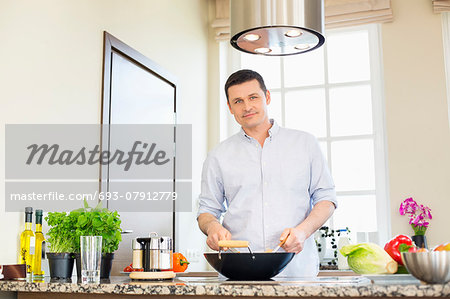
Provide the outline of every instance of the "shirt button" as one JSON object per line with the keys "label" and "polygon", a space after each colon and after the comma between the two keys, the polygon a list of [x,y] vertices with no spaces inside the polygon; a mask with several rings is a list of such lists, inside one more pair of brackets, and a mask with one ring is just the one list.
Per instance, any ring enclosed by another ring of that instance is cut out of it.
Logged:
{"label": "shirt button", "polygon": [[268,181],[264,182],[265,185],[269,184],[266,182]]}

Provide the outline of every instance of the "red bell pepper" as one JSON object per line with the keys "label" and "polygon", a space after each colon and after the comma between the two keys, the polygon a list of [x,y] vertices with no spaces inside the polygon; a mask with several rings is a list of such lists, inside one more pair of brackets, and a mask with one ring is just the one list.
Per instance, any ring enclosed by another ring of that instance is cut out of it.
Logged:
{"label": "red bell pepper", "polygon": [[401,244],[406,244],[404,245],[414,247],[413,242],[411,238],[409,236],[405,235],[398,235],[392,239],[385,245],[384,249],[398,264],[403,265],[402,259],[401,257],[400,248],[399,248]]}

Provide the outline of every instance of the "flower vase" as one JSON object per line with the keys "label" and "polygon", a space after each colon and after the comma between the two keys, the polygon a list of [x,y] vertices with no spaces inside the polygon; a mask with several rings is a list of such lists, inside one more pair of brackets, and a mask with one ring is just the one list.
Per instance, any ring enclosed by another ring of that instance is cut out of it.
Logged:
{"label": "flower vase", "polygon": [[414,235],[413,237],[412,235],[412,240],[413,240],[417,247],[422,248],[428,248],[427,245],[427,243],[425,235]]}

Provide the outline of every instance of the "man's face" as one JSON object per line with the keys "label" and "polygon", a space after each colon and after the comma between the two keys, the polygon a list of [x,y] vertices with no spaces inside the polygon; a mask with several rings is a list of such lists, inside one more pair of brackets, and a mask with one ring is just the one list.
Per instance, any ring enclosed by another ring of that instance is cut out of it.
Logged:
{"label": "man's face", "polygon": [[268,120],[267,106],[270,102],[270,93],[268,90],[265,95],[256,79],[237,85],[234,85],[228,88],[228,106],[231,113],[239,124],[244,128],[253,128],[263,123]]}

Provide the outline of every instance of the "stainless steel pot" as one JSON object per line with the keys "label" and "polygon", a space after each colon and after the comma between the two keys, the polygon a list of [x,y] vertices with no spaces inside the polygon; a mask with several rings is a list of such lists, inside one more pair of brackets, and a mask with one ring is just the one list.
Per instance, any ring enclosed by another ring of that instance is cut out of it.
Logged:
{"label": "stainless steel pot", "polygon": [[160,236],[156,233],[150,233],[150,237],[142,238],[137,238],[137,242],[143,245],[144,250],[143,261],[144,271],[149,272],[172,270],[173,268],[172,259],[173,261],[173,251],[172,238],[165,236]]}

